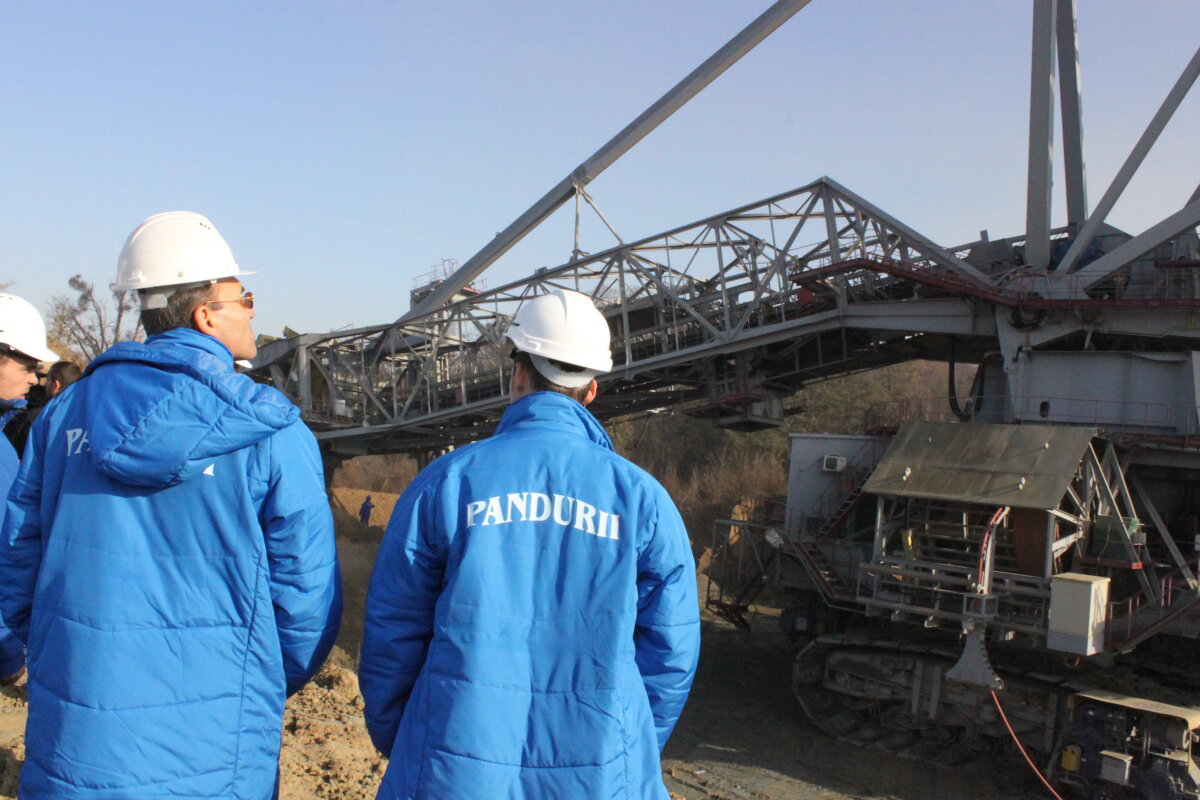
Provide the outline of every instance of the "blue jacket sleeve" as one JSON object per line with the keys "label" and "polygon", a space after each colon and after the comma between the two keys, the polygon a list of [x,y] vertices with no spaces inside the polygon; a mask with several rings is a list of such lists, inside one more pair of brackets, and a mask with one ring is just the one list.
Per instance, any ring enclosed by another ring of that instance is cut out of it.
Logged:
{"label": "blue jacket sleeve", "polygon": [[7,677],[18,671],[24,663],[23,642],[27,642],[33,594],[42,560],[42,533],[41,504],[44,422],[43,418],[35,422],[26,445],[25,458],[9,491],[0,546],[0,609],[5,629],[0,637],[0,674]]}
{"label": "blue jacket sleeve", "polygon": [[444,570],[444,549],[437,545],[430,507],[433,502],[427,494],[432,466],[414,481],[398,501],[382,540],[367,594],[365,623],[359,673],[367,727],[375,747],[386,755],[391,753],[404,710],[424,662],[433,631],[435,609]]}
{"label": "blue jacket sleeve", "polygon": [[670,498],[660,488],[657,521],[639,557],[638,593],[639,601],[634,636],[636,662],[645,686],[654,720],[660,753],[671,733],[688,697],[698,660],[700,639],[699,614],[694,561],[685,527]]}
{"label": "blue jacket sleeve", "polygon": [[321,666],[333,645],[340,622],[342,606],[341,584],[331,512],[324,487],[322,463],[315,439],[299,422],[268,438],[269,484],[260,514],[265,537],[271,593],[282,652],[288,696],[299,690]]}

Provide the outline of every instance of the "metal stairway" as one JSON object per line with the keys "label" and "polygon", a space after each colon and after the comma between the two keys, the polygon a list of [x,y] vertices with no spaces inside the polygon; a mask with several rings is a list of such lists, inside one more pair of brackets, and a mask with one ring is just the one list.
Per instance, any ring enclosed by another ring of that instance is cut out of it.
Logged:
{"label": "metal stairway", "polygon": [[806,541],[799,539],[794,541],[788,540],[780,552],[799,563],[816,586],[827,603],[832,606],[852,605],[855,600],[855,589],[847,583],[819,545],[821,540]]}

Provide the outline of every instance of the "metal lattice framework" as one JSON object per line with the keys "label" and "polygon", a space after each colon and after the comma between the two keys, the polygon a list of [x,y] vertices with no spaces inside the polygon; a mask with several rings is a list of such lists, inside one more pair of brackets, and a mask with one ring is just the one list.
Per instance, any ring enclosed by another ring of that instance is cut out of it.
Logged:
{"label": "metal lattice framework", "polygon": [[[779,416],[783,398],[811,379],[858,370],[889,360],[942,354],[944,342],[927,353],[919,337],[928,332],[930,308],[923,306],[918,320],[904,303],[917,295],[938,303],[946,332],[968,336],[975,323],[971,306],[948,290],[988,292],[989,277],[831,181],[825,178],[804,188],[537,273],[533,277],[484,291],[463,289],[456,300],[440,310],[411,321],[322,335],[310,335],[265,345],[258,363],[298,404],[329,445],[349,438],[373,450],[434,448],[477,437],[505,405],[509,367],[500,350],[508,323],[525,300],[555,286],[588,293],[610,320],[616,369],[605,379],[597,412],[604,417],[686,402],[693,411],[719,417],[761,403],[760,414]],[[861,315],[854,311],[866,299],[892,306],[893,317],[882,326],[879,314]],[[920,277],[924,284],[886,274],[892,268]]]}
{"label": "metal lattice framework", "polygon": [[[505,404],[509,365],[499,354],[508,322],[526,299],[554,286],[588,293],[609,319],[616,365],[593,408],[601,418],[673,406],[735,428],[779,424],[796,390],[812,381],[916,358],[980,362],[988,352],[1004,359],[1007,385],[984,387],[1013,398],[1050,367],[1039,351],[1111,350],[1107,369],[1124,369],[1131,353],[1149,350],[1185,353],[1195,349],[1196,330],[1189,320],[1200,300],[1200,189],[1179,211],[1133,237],[1106,224],[1107,215],[1200,72],[1200,51],[1196,52],[1096,207],[1088,213],[1083,157],[1074,0],[1036,0],[1033,30],[1027,229],[1022,236],[945,248],[830,179],[592,255],[576,251],[569,262],[494,289],[476,290],[470,281],[569,197],[588,199],[582,187],[674,110],[807,2],[781,0],[564,180],[449,278],[413,296],[413,308],[394,323],[272,342],[261,349],[254,374],[291,395],[330,453],[432,451],[486,435]],[[1068,226],[1052,230],[1049,222],[1056,74],[1063,127]]]}
{"label": "metal lattice framework", "polygon": [[[295,400],[327,446],[342,452],[434,449],[484,436],[505,404],[509,367],[501,348],[507,324],[525,300],[555,286],[588,293],[610,321],[615,366],[594,409],[602,418],[675,405],[732,425],[767,424],[787,411],[783,401],[807,382],[914,358],[948,359],[953,339],[961,358],[975,361],[984,350],[997,348],[996,309],[1187,308],[1200,304],[1194,268],[1171,269],[1172,282],[1152,284],[1133,296],[1120,295],[1113,279],[1078,299],[1039,294],[1030,267],[1012,265],[1023,239],[983,242],[947,251],[828,178],[803,188],[536,273],[533,277],[483,291],[464,287],[449,305],[410,321],[270,343],[263,348],[258,367]],[[1104,246],[1119,249],[1131,238],[1109,229]],[[1056,241],[1068,235],[1065,229],[1053,232]]]}

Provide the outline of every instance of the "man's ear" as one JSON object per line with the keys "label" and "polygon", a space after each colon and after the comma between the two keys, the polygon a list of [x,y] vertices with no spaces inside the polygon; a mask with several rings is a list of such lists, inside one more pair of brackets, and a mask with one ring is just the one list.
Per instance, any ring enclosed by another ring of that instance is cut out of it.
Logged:
{"label": "man's ear", "polygon": [[587,391],[582,401],[582,405],[587,406],[595,399],[598,391],[598,385],[596,380],[592,379],[587,388]]}
{"label": "man's ear", "polygon": [[515,364],[518,371],[520,386],[525,390],[529,390],[532,386],[533,377],[531,373],[534,368],[531,364],[525,361],[522,361]]}
{"label": "man's ear", "polygon": [[192,323],[195,330],[206,333],[210,333],[213,329],[213,318],[210,306],[202,304],[192,311]]}
{"label": "man's ear", "polygon": [[528,375],[526,371],[527,365],[520,361],[513,362],[513,368],[510,379],[510,395],[518,396],[523,393],[528,381]]}

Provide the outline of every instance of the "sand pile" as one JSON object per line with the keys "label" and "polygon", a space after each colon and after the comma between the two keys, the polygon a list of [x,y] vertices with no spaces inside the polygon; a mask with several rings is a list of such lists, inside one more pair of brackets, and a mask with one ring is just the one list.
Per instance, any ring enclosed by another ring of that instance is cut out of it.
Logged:
{"label": "sand pile", "polygon": [[285,712],[281,766],[281,797],[298,800],[347,800],[373,797],[382,778],[386,763],[371,744],[362,718],[362,701],[355,672],[334,663],[345,659],[345,653],[336,653],[306,687],[290,699]]}
{"label": "sand pile", "polygon": [[[332,508],[336,509],[340,508],[348,513],[357,525],[360,506],[367,496],[371,496],[374,506],[371,516],[371,527],[385,528],[390,518],[396,502],[399,498],[398,494],[341,487],[334,487],[330,492]],[[338,529],[340,534],[342,526],[339,519]]]}
{"label": "sand pile", "polygon": [[[363,704],[355,671],[361,642],[366,590],[382,530],[376,526],[366,527],[357,522],[355,496],[345,497],[356,490],[334,489],[333,510],[343,582],[344,613],[337,643],[329,659],[311,683],[289,700],[285,712],[281,761],[281,797],[290,800],[343,800],[373,798],[387,764],[370,742],[362,715]],[[376,494],[372,502],[386,503],[389,514],[396,497]],[[354,512],[344,507],[347,500]]]}

